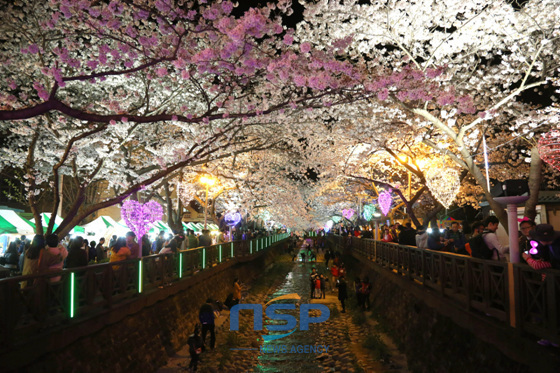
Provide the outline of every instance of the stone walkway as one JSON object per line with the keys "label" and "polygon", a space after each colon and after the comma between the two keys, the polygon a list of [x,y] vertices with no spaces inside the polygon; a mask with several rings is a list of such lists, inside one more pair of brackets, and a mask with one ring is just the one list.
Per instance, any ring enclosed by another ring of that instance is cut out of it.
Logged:
{"label": "stone walkway", "polygon": [[[366,315],[363,325],[355,325],[357,311],[342,313],[336,292],[327,290],[326,299],[310,299],[309,275],[313,267],[317,268],[319,273],[327,273],[321,254],[318,263],[307,263],[295,262],[287,275],[281,277],[266,291],[262,291],[257,294],[250,292],[243,302],[264,304],[269,300],[283,295],[297,293],[301,299],[296,302],[296,311],[283,311],[299,319],[299,304],[308,303],[321,303],[327,305],[332,312],[328,321],[311,325],[308,331],[297,330],[289,336],[262,344],[262,334],[267,334],[266,325],[272,321],[265,316],[263,322],[265,329],[261,331],[252,331],[253,319],[252,311],[240,311],[240,331],[229,331],[229,311],[222,312],[217,322],[217,348],[213,351],[205,351],[198,372],[251,372],[260,373],[285,372],[407,372],[405,359],[385,335],[381,338],[387,347],[392,361],[381,363],[370,351],[363,347],[364,341],[374,328],[375,321]],[[190,359],[187,345],[169,360],[167,365],[158,371],[159,373],[186,372]],[[304,351],[296,353],[299,345],[302,349],[306,346],[329,346],[326,353]],[[266,346],[266,351],[277,351],[266,353],[261,350],[262,346]],[[286,303],[295,303],[292,299]],[[350,285],[348,290],[351,297]]]}

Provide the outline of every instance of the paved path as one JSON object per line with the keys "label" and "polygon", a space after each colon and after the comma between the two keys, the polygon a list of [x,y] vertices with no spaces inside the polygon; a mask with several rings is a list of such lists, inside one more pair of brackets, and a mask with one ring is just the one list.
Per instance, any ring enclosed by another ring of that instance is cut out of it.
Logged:
{"label": "paved path", "polygon": [[[308,331],[297,330],[289,336],[263,344],[262,336],[266,331],[252,331],[253,320],[251,311],[240,312],[240,332],[229,331],[229,312],[223,312],[218,322],[221,326],[217,327],[217,347],[215,351],[208,351],[203,354],[202,362],[199,366],[199,372],[253,372],[257,373],[286,372],[294,373],[301,372],[406,372],[406,360],[398,352],[390,340],[384,337],[384,342],[389,345],[390,353],[399,359],[398,364],[384,365],[375,359],[371,353],[362,346],[366,337],[373,329],[374,320],[368,318],[364,325],[355,325],[352,321],[352,313],[342,313],[336,292],[327,291],[326,299],[310,299],[309,275],[314,266],[321,273],[326,273],[327,269],[322,261],[322,255],[318,255],[318,263],[308,263],[294,262],[291,269],[284,278],[280,278],[269,290],[258,294],[251,293],[242,302],[264,304],[271,299],[284,295],[297,293],[302,300],[296,302],[296,310],[282,313],[290,313],[299,320],[299,304],[308,303],[323,303],[331,309],[331,317],[323,323],[311,324]],[[185,372],[190,360],[187,345],[176,356],[171,358],[167,366],[159,370],[160,373],[177,372]],[[298,346],[329,346],[326,353],[312,352],[290,353],[294,345],[297,352]],[[261,349],[265,344],[267,351],[278,351],[266,354]],[[271,320],[265,317],[263,325],[271,324]],[[294,303],[293,299],[285,303]]]}

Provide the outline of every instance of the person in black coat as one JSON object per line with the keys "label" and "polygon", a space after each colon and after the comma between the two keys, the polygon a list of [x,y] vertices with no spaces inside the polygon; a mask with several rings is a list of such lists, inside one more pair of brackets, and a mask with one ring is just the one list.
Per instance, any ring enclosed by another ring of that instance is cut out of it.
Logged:
{"label": "person in black coat", "polygon": [[88,253],[82,248],[84,241],[82,237],[78,236],[72,240],[69,246],[68,255],[65,264],[65,268],[74,268],[86,266],[88,265]]}
{"label": "person in black coat", "polygon": [[339,278],[337,282],[338,292],[338,299],[340,300],[342,308],[342,313],[345,313],[345,301],[348,297],[347,290],[347,284],[345,280],[345,277],[342,273]]}
{"label": "person in black coat", "polygon": [[198,363],[200,359],[200,355],[204,350],[204,343],[202,338],[200,335],[200,326],[197,324],[195,328],[194,333],[189,336],[187,343],[189,347],[189,351],[191,358],[190,364],[189,365],[189,369],[195,372],[197,371]]}

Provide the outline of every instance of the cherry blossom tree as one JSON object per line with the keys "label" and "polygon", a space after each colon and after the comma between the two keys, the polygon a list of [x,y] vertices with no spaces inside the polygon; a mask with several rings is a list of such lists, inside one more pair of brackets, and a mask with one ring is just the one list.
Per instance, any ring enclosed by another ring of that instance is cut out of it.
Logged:
{"label": "cherry blossom tree", "polygon": [[[374,72],[380,65],[398,69],[410,63],[423,73],[438,68],[443,69],[436,82],[448,88],[449,96],[441,95],[436,100],[419,102],[415,96],[390,89],[379,91],[378,98],[396,111],[403,130],[415,133],[415,141],[429,145],[435,152],[451,159],[460,167],[472,175],[501,221],[506,222],[505,210],[491,196],[480,160],[481,136],[496,126],[508,129],[506,125],[525,120],[525,125],[539,120],[532,109],[521,97],[530,90],[544,88],[557,84],[559,61],[560,11],[555,0],[537,0],[524,2],[520,5],[505,1],[455,1],[437,2],[425,0],[412,3],[402,0],[362,4],[355,0],[337,1],[325,0],[306,4],[305,22],[298,26],[298,40],[312,42],[319,47],[332,38],[354,37],[347,57],[360,61]],[[394,116],[379,109],[379,102],[372,102],[369,113],[375,112],[375,126],[396,121]],[[532,153],[530,179],[540,176],[540,162],[534,148],[529,146]],[[510,131],[510,135],[521,134],[530,137],[535,134],[529,126]],[[527,204],[536,203],[540,182],[530,181],[533,199]],[[456,105],[448,101],[457,95],[462,97]],[[552,121],[550,114],[546,120]]]}
{"label": "cherry blossom tree", "polygon": [[[251,9],[238,19],[231,15],[233,4],[227,0],[208,4],[204,1],[78,1],[54,0],[47,3],[31,1],[18,3],[0,2],[2,18],[0,32],[4,35],[0,69],[3,80],[0,84],[0,130],[10,137],[8,145],[2,149],[2,165],[24,169],[29,205],[36,218],[38,232],[42,232],[36,196],[47,188],[52,194],[52,213],[56,214],[59,199],[60,175],[70,176],[79,191],[57,233],[62,236],[88,215],[99,209],[122,202],[126,198],[178,170],[249,151],[271,148],[283,140],[268,136],[276,134],[290,112],[319,107],[331,107],[359,98],[362,93],[364,76],[348,62],[338,61],[335,54],[346,45],[339,43],[329,51],[313,49],[309,43],[293,44],[293,31],[282,26],[280,14],[288,10],[288,2],[283,1],[262,9]],[[100,202],[80,210],[90,185],[95,180],[106,180],[116,193]],[[274,120],[262,121],[266,116],[274,116]],[[54,231],[51,223],[47,231]]]}

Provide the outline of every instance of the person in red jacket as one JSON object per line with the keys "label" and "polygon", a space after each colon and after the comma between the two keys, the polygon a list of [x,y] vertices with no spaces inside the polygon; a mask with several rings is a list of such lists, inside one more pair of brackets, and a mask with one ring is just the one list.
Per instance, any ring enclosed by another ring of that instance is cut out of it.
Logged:
{"label": "person in red jacket", "polygon": [[337,265],[335,264],[333,264],[330,270],[331,274],[331,291],[335,291],[334,290],[336,286],[336,282],[338,278],[339,274],[339,270]]}

